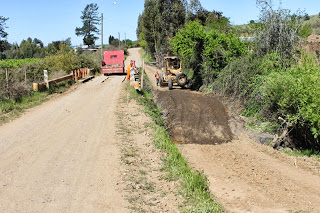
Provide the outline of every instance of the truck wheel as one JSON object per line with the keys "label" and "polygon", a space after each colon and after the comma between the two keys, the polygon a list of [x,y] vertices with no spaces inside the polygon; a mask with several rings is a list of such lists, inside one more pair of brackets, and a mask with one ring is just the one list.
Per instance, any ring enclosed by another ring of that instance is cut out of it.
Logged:
{"label": "truck wheel", "polygon": [[172,90],[173,86],[172,78],[169,78],[168,81],[168,86],[169,90]]}
{"label": "truck wheel", "polygon": [[183,73],[178,73],[176,76],[176,80],[178,84],[180,87],[184,87],[187,83],[188,81],[187,76]]}

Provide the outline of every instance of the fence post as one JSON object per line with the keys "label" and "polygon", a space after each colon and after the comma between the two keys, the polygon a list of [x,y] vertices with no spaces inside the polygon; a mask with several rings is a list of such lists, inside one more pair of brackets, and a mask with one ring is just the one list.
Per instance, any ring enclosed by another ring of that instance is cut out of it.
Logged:
{"label": "fence post", "polygon": [[6,68],[6,78],[7,90],[9,87],[9,81],[8,72],[8,68]]}
{"label": "fence post", "polygon": [[144,61],[143,59],[142,65],[141,78],[141,89],[143,89],[143,84],[144,70]]}
{"label": "fence post", "polygon": [[25,76],[25,83],[27,83],[27,68],[25,66],[24,68],[25,74],[24,72]]}
{"label": "fence post", "polygon": [[74,72],[74,80],[77,81],[78,80],[77,75],[77,70],[72,71]]}
{"label": "fence post", "polygon": [[48,75],[48,71],[46,70],[44,70],[44,81],[46,84],[46,88],[49,89],[49,84]]}

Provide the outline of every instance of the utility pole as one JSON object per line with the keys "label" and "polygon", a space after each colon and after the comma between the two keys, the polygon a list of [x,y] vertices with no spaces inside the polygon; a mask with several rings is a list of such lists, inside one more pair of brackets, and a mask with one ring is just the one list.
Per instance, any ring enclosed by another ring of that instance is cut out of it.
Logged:
{"label": "utility pole", "polygon": [[101,61],[103,61],[103,13],[101,13]]}
{"label": "utility pole", "polygon": [[127,46],[126,43],[126,33],[124,33],[125,35],[125,46]]}
{"label": "utility pole", "polygon": [[119,42],[119,50],[121,50],[121,45],[120,36],[120,32],[118,32]]}

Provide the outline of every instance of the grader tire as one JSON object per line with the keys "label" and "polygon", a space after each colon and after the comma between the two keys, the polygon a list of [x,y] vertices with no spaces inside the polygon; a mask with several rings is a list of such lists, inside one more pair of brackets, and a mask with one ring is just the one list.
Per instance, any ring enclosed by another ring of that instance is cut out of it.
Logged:
{"label": "grader tire", "polygon": [[169,78],[168,81],[168,86],[169,90],[172,90],[173,86],[172,78]]}
{"label": "grader tire", "polygon": [[165,85],[164,82],[163,75],[161,72],[159,75],[159,81],[160,87],[163,87]]}
{"label": "grader tire", "polygon": [[187,76],[183,73],[178,73],[176,76],[176,81],[180,87],[184,87],[188,82]]}

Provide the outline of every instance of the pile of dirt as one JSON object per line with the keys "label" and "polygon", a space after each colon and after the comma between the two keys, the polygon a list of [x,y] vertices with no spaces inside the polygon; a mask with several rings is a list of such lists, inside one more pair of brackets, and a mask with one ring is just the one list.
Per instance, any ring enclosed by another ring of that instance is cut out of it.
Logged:
{"label": "pile of dirt", "polygon": [[307,42],[304,46],[304,49],[310,54],[316,54],[319,58],[320,56],[320,35],[310,35],[307,40]]}
{"label": "pile of dirt", "polygon": [[228,123],[229,118],[227,110],[221,102],[214,96],[204,96],[198,93],[185,90],[177,89],[178,90],[166,91],[161,91],[157,90],[155,95],[157,104],[162,108],[165,119],[165,123],[168,128],[173,142],[181,144],[219,144],[228,142],[233,139],[233,135],[229,126]]}

